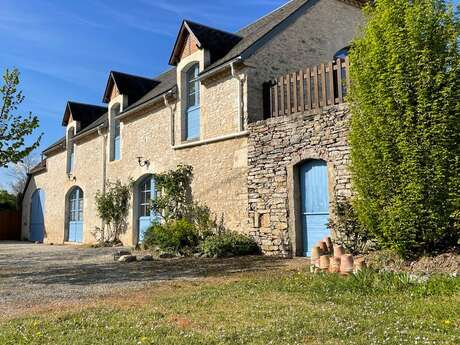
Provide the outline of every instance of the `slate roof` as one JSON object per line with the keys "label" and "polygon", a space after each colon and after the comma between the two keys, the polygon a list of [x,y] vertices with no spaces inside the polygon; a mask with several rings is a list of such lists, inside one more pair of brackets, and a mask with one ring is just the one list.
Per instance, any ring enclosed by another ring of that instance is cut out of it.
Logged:
{"label": "slate roof", "polygon": [[178,35],[170,60],[170,65],[176,65],[180,59],[179,55],[181,52],[184,41],[184,31],[188,29],[198,42],[200,48],[208,49],[210,52],[211,62],[215,62],[227,54],[238,42],[242,40],[241,36],[214,28],[188,20],[184,20]]}
{"label": "slate roof", "polygon": [[130,110],[142,104],[163,94],[169,91],[175,87],[177,82],[177,75],[176,68],[172,68],[167,71],[155,77],[154,80],[158,83],[153,89],[148,92],[136,102],[128,106],[125,110],[126,111]]}
{"label": "slate roof", "polygon": [[107,107],[100,106],[88,104],[73,102],[69,101],[67,104],[62,123],[63,126],[67,126],[71,114],[73,119],[80,122],[80,130],[84,129],[103,115],[107,111]]}
{"label": "slate roof", "polygon": [[120,93],[121,94],[128,95],[128,102],[131,104],[137,101],[148,92],[153,88],[158,85],[157,81],[153,79],[124,73],[115,71],[110,71],[109,78],[102,102],[108,103],[110,100],[110,93],[111,89],[110,87],[114,82],[117,87]]}
{"label": "slate roof", "polygon": [[54,149],[59,147],[60,146],[64,147],[66,139],[66,137],[64,136],[49,146],[45,149],[44,148],[43,153],[49,152],[50,151]]}

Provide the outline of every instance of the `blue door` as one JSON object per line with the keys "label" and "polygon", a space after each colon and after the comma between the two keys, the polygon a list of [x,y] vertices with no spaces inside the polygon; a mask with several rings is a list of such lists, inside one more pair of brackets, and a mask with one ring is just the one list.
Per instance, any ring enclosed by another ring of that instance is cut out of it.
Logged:
{"label": "blue door", "polygon": [[68,241],[70,242],[83,243],[83,192],[80,188],[76,188],[70,193],[69,200],[69,212]]}
{"label": "blue door", "polygon": [[156,199],[156,190],[154,178],[150,176],[141,181],[139,186],[138,193],[138,201],[139,199],[138,212],[139,216],[138,223],[139,234],[138,235],[138,242],[141,243],[144,239],[145,233],[147,229],[151,226],[156,217],[151,209],[151,200]]}
{"label": "blue door", "polygon": [[301,197],[301,201],[302,205],[301,210],[302,214],[303,240],[304,256],[310,256],[313,247],[317,241],[321,240],[330,233],[327,226],[329,215],[328,175],[326,162],[319,160],[311,160],[301,166],[300,171]]}
{"label": "blue door", "polygon": [[31,199],[30,222],[30,230],[29,241],[37,241],[41,242],[44,238],[44,206],[45,198],[44,191],[38,188],[33,194]]}

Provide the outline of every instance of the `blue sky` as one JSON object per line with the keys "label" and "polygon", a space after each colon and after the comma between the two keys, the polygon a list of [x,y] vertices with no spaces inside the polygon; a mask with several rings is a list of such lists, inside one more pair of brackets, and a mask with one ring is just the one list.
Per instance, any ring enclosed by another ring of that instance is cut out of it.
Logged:
{"label": "blue sky", "polygon": [[[168,68],[168,61],[181,21],[185,18],[232,32],[250,23],[283,4],[286,0],[195,0],[91,0],[0,0],[0,40],[2,44],[0,51],[0,69],[18,67],[21,72],[21,87],[26,98],[21,111],[31,111],[39,116],[41,128],[44,135],[39,152],[62,136],[64,132],[61,126],[61,121],[66,102],[70,100],[100,105],[109,71],[115,70],[138,75],[154,77]],[[6,186],[9,180],[4,171],[0,171],[0,185]]]}
{"label": "blue sky", "polygon": [[[39,152],[62,136],[61,119],[66,102],[70,100],[100,105],[109,70],[115,70],[145,76],[155,76],[168,68],[167,62],[182,19],[189,19],[231,32],[235,31],[283,4],[286,0],[128,0],[0,0],[0,40],[2,44],[0,51],[0,69],[18,67],[21,72],[21,86],[26,97],[21,111],[31,111],[39,116],[44,137]],[[0,185],[4,186],[9,182],[5,172],[0,170]]]}

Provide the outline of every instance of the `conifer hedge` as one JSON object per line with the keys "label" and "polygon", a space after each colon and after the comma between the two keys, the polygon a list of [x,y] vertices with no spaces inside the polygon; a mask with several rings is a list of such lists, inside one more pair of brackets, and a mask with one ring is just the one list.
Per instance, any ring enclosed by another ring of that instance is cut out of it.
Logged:
{"label": "conifer hedge", "polygon": [[350,138],[353,181],[355,190],[354,207],[361,223],[382,247],[390,247],[405,255],[432,252],[457,243],[459,236],[460,194],[460,66],[459,35],[460,21],[453,8],[441,0],[376,0],[364,10],[367,20],[358,38],[354,40],[350,55],[352,85],[349,100],[352,113]]}

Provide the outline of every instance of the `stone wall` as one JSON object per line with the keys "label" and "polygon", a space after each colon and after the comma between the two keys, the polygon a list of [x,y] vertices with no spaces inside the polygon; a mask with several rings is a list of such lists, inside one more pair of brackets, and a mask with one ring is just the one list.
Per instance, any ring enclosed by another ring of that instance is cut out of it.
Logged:
{"label": "stone wall", "polygon": [[302,232],[300,220],[300,198],[297,166],[309,159],[322,159],[328,163],[330,206],[330,213],[333,217],[334,201],[351,195],[351,178],[348,170],[349,160],[349,150],[346,137],[348,129],[349,112],[346,104],[297,115],[278,117],[254,123],[249,126],[248,153],[248,188],[249,206],[248,210],[250,234],[256,238],[265,253],[269,255],[294,256],[302,254]]}

